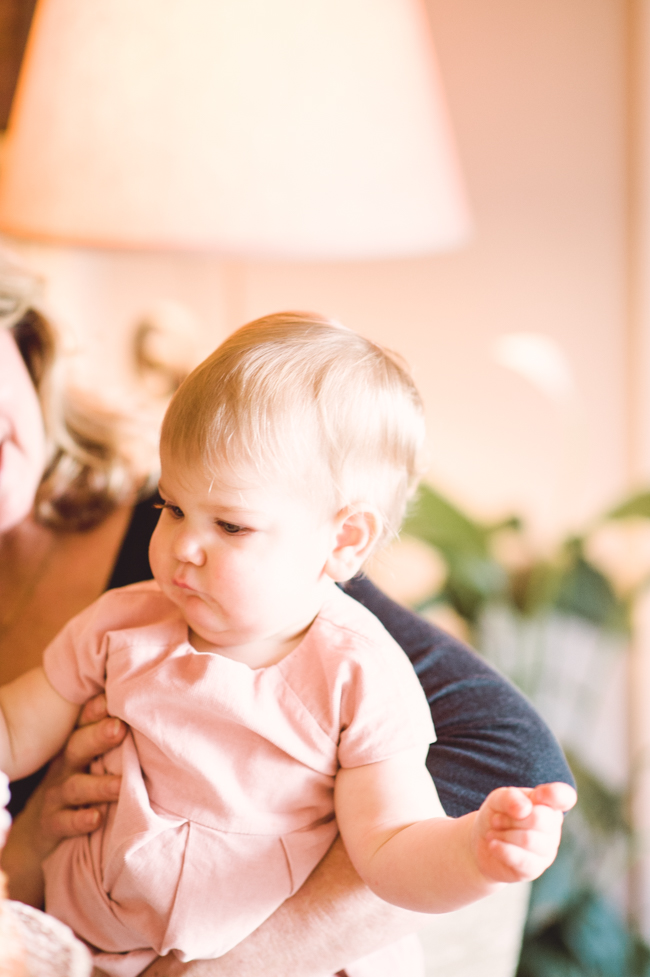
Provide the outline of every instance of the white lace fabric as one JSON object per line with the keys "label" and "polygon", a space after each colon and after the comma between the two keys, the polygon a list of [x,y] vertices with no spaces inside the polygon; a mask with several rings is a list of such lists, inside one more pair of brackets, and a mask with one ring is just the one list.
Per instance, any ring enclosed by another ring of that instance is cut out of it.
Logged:
{"label": "white lace fabric", "polygon": [[18,902],[6,900],[0,903],[0,977],[90,977],[92,966],[91,956],[86,948],[64,924],[40,911]]}

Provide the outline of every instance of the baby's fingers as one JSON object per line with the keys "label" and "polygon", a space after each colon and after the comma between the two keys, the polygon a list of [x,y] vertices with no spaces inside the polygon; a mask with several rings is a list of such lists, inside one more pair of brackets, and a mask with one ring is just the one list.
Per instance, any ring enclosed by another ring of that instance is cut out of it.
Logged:
{"label": "baby's fingers", "polygon": [[563,815],[561,811],[555,810],[545,805],[535,805],[524,818],[515,817],[498,811],[492,813],[489,822],[489,828],[498,831],[504,831],[510,829],[526,829],[560,835],[563,822]]}
{"label": "baby's fingers", "polygon": [[513,827],[507,830],[495,831],[489,831],[486,836],[487,845],[493,850],[495,842],[517,847],[538,857],[552,859],[556,854],[561,835],[560,827],[558,825],[557,830],[538,830],[519,827]]}
{"label": "baby's fingers", "polygon": [[536,805],[544,805],[557,811],[566,812],[574,806],[577,800],[577,794],[573,787],[563,782],[555,782],[540,785],[533,790],[530,794],[531,801]]}
{"label": "baby's fingers", "polygon": [[531,880],[538,878],[552,862],[556,851],[555,847],[549,852],[531,850],[518,844],[512,844],[500,837],[489,841],[490,862],[491,866],[489,877],[495,881],[508,882]]}
{"label": "baby's fingers", "polygon": [[533,803],[529,795],[532,790],[513,787],[502,787],[491,792],[485,803],[491,815],[491,819],[502,816],[512,820],[522,820],[530,815],[533,810]]}

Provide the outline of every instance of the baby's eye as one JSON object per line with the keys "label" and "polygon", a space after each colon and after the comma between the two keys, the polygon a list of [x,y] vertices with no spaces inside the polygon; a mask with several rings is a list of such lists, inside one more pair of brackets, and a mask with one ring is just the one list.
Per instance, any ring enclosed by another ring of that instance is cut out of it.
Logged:
{"label": "baby's eye", "polygon": [[158,503],[154,504],[154,508],[168,511],[174,518],[179,519],[183,517],[184,513],[179,507],[172,504],[166,501],[161,502],[163,503]]}
{"label": "baby's eye", "polygon": [[246,533],[246,529],[239,525],[233,524],[220,520],[218,523],[219,527],[228,535],[240,535]]}

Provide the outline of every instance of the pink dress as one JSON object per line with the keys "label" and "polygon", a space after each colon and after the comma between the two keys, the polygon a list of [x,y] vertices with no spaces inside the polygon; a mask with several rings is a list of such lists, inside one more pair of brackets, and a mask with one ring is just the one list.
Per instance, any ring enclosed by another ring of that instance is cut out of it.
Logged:
{"label": "pink dress", "polygon": [[98,953],[95,965],[117,977],[134,977],[156,957],[174,951],[182,961],[220,956],[260,925],[288,897],[298,889],[329,848],[337,833],[333,807],[333,780],[339,766],[352,767],[381,760],[435,739],[428,705],[409,660],[372,614],[336,588],[299,646],[277,664],[256,670],[218,654],[198,652],[188,643],[187,626],[177,609],[152,581],[108,592],[66,626],[45,652],[45,670],[52,685],[65,699],[78,704],[105,688],[109,711],[131,727],[123,744],[104,758],[105,769],[123,774],[120,798],[108,808],[105,825],[91,835],[64,840],[46,862],[46,910],[66,923]]}

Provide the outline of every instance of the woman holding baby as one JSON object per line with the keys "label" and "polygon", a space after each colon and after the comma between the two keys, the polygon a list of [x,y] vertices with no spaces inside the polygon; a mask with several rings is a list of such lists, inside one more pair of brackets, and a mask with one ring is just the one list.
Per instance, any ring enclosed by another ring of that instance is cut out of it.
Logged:
{"label": "woman holding baby", "polygon": [[[64,623],[108,588],[150,577],[145,551],[155,520],[150,500],[136,501],[147,490],[124,450],[116,422],[69,400],[66,407],[53,384],[51,370],[56,357],[48,324],[30,309],[32,285],[27,277],[5,269],[1,284],[4,329],[0,329],[0,436],[3,440],[0,473],[0,684],[39,664],[44,648]],[[371,608],[410,656],[430,702],[439,740],[428,760],[446,813],[458,816],[478,806],[491,789],[507,782],[531,786],[542,781],[571,779],[555,742],[531,709],[512,689],[459,644],[389,601],[361,578],[349,584],[349,592]],[[304,885],[250,936],[219,959],[181,964],[171,955],[150,965],[147,974],[225,975],[274,974],[328,975],[417,927],[417,916],[384,904],[365,887],[352,868],[340,841],[336,841]],[[41,899],[40,863],[61,838],[95,829],[104,815],[103,801],[115,799],[119,779],[114,775],[92,776],[85,771],[89,760],[120,742],[125,732],[119,721],[105,718],[102,697],[87,704],[62,756],[52,764],[45,782],[33,793],[12,832],[4,858],[13,896],[38,905]],[[383,973],[376,959],[373,971],[350,967],[350,973]],[[28,796],[33,784],[24,784],[23,793]]]}

